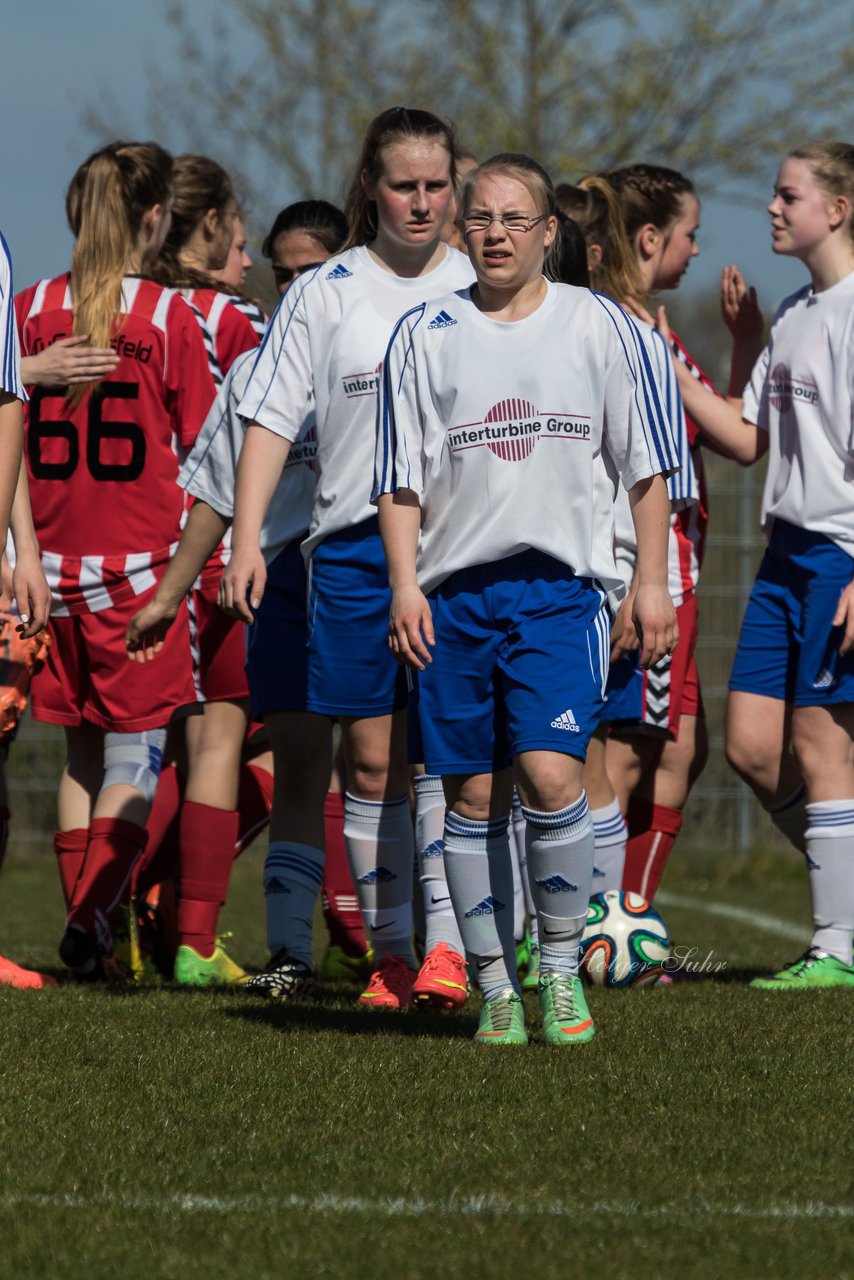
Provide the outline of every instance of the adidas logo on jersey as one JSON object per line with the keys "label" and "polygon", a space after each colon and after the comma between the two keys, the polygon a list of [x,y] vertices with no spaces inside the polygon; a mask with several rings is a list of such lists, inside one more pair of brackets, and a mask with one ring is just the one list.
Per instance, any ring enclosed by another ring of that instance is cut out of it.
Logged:
{"label": "adidas logo on jersey", "polygon": [[342,264],[339,264],[329,272],[328,272],[325,278],[328,280],[338,280],[350,277],[354,274]]}
{"label": "adidas logo on jersey", "polygon": [[580,732],[580,728],[571,710],[568,709],[550,722],[553,728],[576,733]]}
{"label": "adidas logo on jersey", "polygon": [[437,839],[427,846],[422,852],[422,858],[427,859],[441,857],[444,849],[444,839]]}
{"label": "adidas logo on jersey", "polygon": [[386,883],[396,879],[395,874],[380,865],[379,867],[358,878],[358,883],[366,885],[373,885],[379,883]]}
{"label": "adidas logo on jersey", "polygon": [[427,326],[428,330],[442,329],[456,325],[458,322],[445,311],[441,310]]}
{"label": "adidas logo on jersey", "polygon": [[283,881],[276,877],[274,877],[264,882],[264,890],[265,896],[290,894],[290,889],[285,885]]}
{"label": "adidas logo on jersey", "polygon": [[505,909],[505,905],[491,895],[482,900],[474,907],[465,913],[465,918],[479,917],[493,915],[499,911]]}
{"label": "adidas logo on jersey", "polygon": [[536,885],[549,894],[554,894],[566,892],[577,892],[578,886],[568,881],[562,875],[556,874],[541,880],[536,880]]}

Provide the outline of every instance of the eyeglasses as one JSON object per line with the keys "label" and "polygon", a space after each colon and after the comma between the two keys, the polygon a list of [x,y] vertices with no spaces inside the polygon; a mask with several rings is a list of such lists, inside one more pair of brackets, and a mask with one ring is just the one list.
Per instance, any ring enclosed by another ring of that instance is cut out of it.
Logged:
{"label": "eyeglasses", "polygon": [[511,213],[506,215],[494,215],[478,214],[461,217],[460,222],[465,236],[473,232],[486,232],[493,222],[497,222],[509,232],[527,233],[538,223],[549,216],[545,214],[532,217],[525,215]]}

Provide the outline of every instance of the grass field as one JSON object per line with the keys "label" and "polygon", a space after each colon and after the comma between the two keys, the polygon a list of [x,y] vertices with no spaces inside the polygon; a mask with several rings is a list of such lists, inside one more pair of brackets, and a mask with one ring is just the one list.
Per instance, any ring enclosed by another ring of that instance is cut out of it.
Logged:
{"label": "grass field", "polygon": [[[724,967],[708,980],[634,993],[592,993],[598,1037],[586,1048],[490,1050],[472,1045],[476,999],[459,1015],[377,1014],[354,1007],[355,988],[325,987],[314,1003],[280,1008],[231,993],[63,988],[38,994],[0,990],[0,1162],[0,1277],[259,1280],[289,1277],[635,1277],[854,1277],[851,1119],[854,1028],[849,994],[831,991],[804,997],[748,991],[747,978],[798,953],[808,936],[805,875],[799,859],[758,856],[743,862],[728,857],[677,859],[668,870],[666,916],[677,943]],[[4,952],[25,963],[51,968],[63,918],[53,866],[12,856],[0,886],[0,940]],[[227,917],[237,958],[259,966],[265,960],[260,894],[261,847],[237,865]],[[762,911],[758,927],[737,917],[743,909]],[[536,1000],[529,999],[529,1024],[537,1027]]]}

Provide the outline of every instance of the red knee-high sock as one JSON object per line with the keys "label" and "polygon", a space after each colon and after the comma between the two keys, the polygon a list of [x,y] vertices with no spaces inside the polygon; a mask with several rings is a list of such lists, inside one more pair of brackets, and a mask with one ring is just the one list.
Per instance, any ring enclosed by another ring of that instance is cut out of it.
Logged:
{"label": "red knee-high sock", "polygon": [[173,763],[162,771],[146,826],[148,841],[145,851],[135,867],[132,886],[133,896],[137,898],[145,898],[152,887],[177,874],[179,850],[178,819],[186,781]]}
{"label": "red knee-high sock", "polygon": [[53,842],[66,908],[69,908],[77,881],[84,862],[89,836],[87,827],[65,831],[55,831]]}
{"label": "red knee-high sock", "polygon": [[683,816],[679,810],[640,799],[632,799],[629,804],[627,822],[629,834],[622,884],[623,890],[636,893],[652,903],[658,890],[670,852],[682,826]]}
{"label": "red knee-high sock", "polygon": [[363,956],[368,946],[344,844],[344,798],[340,793],[329,791],[324,806],[326,853],[322,885],[322,904],[324,920],[330,936],[330,942],[341,947],[347,955]]}
{"label": "red knee-high sock", "polygon": [[219,912],[226,899],[231,868],[234,859],[239,817],[237,811],[226,811],[186,800],[181,811],[180,828],[181,864],[179,890],[178,921],[179,943],[193,948],[204,957],[212,955],[215,948]]}
{"label": "red knee-high sock", "polygon": [[273,795],[273,777],[267,770],[250,761],[243,766],[240,773],[238,803],[239,823],[238,827],[236,856],[240,856],[268,824]]}
{"label": "red knee-high sock", "polygon": [[108,921],[115,907],[130,898],[130,884],[134,863],[144,849],[147,837],[145,828],[126,820],[115,818],[94,819],[90,824],[85,859],[74,889],[69,909],[68,924],[80,925],[89,932],[95,932],[102,947],[108,951],[112,949]]}

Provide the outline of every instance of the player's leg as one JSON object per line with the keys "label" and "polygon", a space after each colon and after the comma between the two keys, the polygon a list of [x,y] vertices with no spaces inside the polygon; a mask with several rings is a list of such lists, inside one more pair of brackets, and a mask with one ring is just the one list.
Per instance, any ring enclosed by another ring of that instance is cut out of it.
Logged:
{"label": "player's leg", "polygon": [[326,853],[322,891],[323,918],[329,935],[329,942],[322,961],[320,971],[323,977],[331,979],[354,979],[362,982],[370,976],[372,956],[367,940],[347,856],[344,834],[344,794],[346,790],[346,775],[341,744],[339,740],[324,806]]}
{"label": "player's leg", "polygon": [[607,768],[608,726],[601,723],[591,738],[584,767],[583,781],[589,804],[594,833],[595,852],[592,888],[594,893],[621,889],[625,860],[627,831],[625,819]]}

